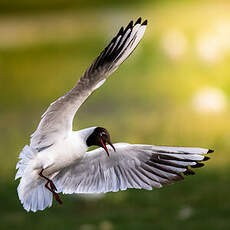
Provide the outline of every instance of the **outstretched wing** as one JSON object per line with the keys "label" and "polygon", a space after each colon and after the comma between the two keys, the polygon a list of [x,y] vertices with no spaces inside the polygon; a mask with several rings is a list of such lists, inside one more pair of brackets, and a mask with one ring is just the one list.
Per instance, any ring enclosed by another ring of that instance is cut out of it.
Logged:
{"label": "outstretched wing", "polygon": [[62,170],[52,178],[57,187],[59,192],[71,194],[72,193],[98,193],[115,192],[119,190],[125,190],[129,188],[145,189],[150,190],[153,188],[159,188],[165,184],[170,184],[174,181],[178,181],[183,179],[183,175],[190,175],[195,173],[188,167],[196,168],[205,165],[200,161],[205,161],[210,158],[202,155],[212,152],[211,150],[200,148],[170,147],[143,145],[135,145],[124,143],[115,143],[116,153],[109,147],[110,157],[105,153],[104,149],[100,148],[86,153],[84,157],[78,162]]}
{"label": "outstretched wing", "polygon": [[72,129],[72,122],[76,112],[81,105],[94,90],[101,86],[109,75],[114,72],[125,59],[131,54],[142,38],[148,21],[141,22],[141,18],[139,18],[134,25],[132,20],[124,30],[123,26],[118,33],[96,59],[79,80],[75,87],[65,95],[61,97],[50,105],[45,113],[44,113],[37,129],[31,136],[31,147],[39,151],[55,143],[56,141],[66,137]]}

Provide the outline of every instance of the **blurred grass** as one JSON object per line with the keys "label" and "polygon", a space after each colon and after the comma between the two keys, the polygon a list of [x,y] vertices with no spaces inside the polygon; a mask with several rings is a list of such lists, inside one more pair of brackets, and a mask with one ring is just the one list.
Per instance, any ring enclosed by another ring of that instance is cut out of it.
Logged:
{"label": "blurred grass", "polygon": [[[230,19],[228,14],[230,6],[226,1],[222,4],[202,2],[171,3],[157,4],[147,0],[139,9],[110,7],[106,10],[93,7],[89,10],[82,11],[77,8],[51,13],[41,7],[41,14],[25,14],[26,10],[18,9],[21,14],[0,15],[0,128],[1,163],[0,172],[0,194],[2,204],[0,210],[1,229],[28,229],[32,227],[36,229],[102,229],[112,225],[114,229],[138,229],[142,228],[171,229],[185,228],[190,229],[229,229],[229,185],[228,181],[229,171],[230,126],[229,111],[230,85],[229,50],[213,62],[208,62],[200,57],[196,47],[201,36],[211,34],[216,40],[215,27],[222,23],[229,23]],[[17,182],[13,182],[17,157],[23,146],[29,143],[29,135],[36,129],[41,115],[50,103],[70,89],[92,61],[116,32],[120,26],[140,15],[149,19],[149,25],[143,40],[132,56],[107,81],[101,88],[94,93],[80,109],[74,123],[76,129],[99,125],[108,128],[114,142],[125,142],[163,145],[196,146],[214,148],[215,152],[207,167],[199,171],[195,177],[187,178],[184,182],[151,192],[141,191],[130,191],[107,195],[99,200],[85,200],[64,196],[64,205],[60,208],[56,203],[54,208],[34,214],[24,212],[17,198],[16,189]],[[196,91],[209,86],[220,89],[226,97],[227,103],[223,111],[218,113],[195,111],[192,102]],[[185,40],[184,50],[180,56],[171,56],[165,39],[172,34],[180,34]]]}
{"label": "blurred grass", "polygon": [[138,229],[142,228],[167,229],[181,229],[185,228],[189,230],[198,229],[207,229],[211,230],[222,229],[228,229],[230,224],[229,213],[229,197],[228,192],[230,188],[228,175],[229,171],[215,171],[210,172],[206,169],[202,169],[196,176],[187,178],[181,183],[177,183],[161,189],[152,191],[129,190],[124,192],[114,193],[109,193],[104,197],[92,200],[88,200],[78,196],[63,196],[64,205],[60,206],[55,201],[53,207],[42,212],[32,213],[26,213],[22,208],[15,194],[16,186],[12,184],[1,184],[1,188],[0,195],[2,200],[0,205],[5,208],[0,210],[1,229],[30,229],[32,226],[34,230],[41,229],[67,229],[94,230],[98,229],[102,230],[107,229]]}
{"label": "blurred grass", "polygon": [[[153,3],[155,4],[160,2],[161,4],[166,2],[170,2],[170,0],[147,0],[143,1],[135,0],[125,0],[127,1],[119,0],[114,1],[112,0],[96,0],[92,1],[88,0],[54,0],[56,1],[48,0],[32,0],[34,1],[27,0],[23,0],[19,1],[15,0],[7,1],[9,0],[0,0],[0,13],[4,14],[15,13],[29,13],[33,12],[34,13],[38,13],[48,11],[52,11],[56,10],[60,11],[72,9],[88,9],[86,10],[104,7],[108,8],[125,7],[137,7],[147,3]],[[182,2],[188,2],[191,0],[185,0]],[[179,1],[180,0],[174,0]]]}

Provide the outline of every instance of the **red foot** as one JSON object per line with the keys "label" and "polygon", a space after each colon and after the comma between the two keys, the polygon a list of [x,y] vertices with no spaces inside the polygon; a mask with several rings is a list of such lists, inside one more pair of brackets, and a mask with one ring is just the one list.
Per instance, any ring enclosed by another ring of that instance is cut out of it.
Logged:
{"label": "red foot", "polygon": [[58,194],[56,192],[54,193],[53,193],[55,197],[56,201],[58,201],[60,205],[61,204],[63,203]]}
{"label": "red foot", "polygon": [[[57,189],[52,180],[51,180],[42,174],[44,170],[43,168],[39,174],[40,176],[47,180],[47,184],[46,182],[45,187],[51,192],[52,192],[56,200],[59,204],[62,204],[63,203],[58,194],[59,193],[54,192],[58,190]],[[49,184],[50,186],[50,187],[48,186]]]}
{"label": "red foot", "polygon": [[51,179],[49,182],[49,183],[52,190],[57,191],[57,189],[53,182],[52,181]]}

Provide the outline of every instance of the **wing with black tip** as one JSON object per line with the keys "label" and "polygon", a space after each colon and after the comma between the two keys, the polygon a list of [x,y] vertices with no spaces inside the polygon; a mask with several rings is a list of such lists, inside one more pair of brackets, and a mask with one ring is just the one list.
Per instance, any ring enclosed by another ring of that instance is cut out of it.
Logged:
{"label": "wing with black tip", "polygon": [[72,130],[72,122],[76,112],[81,105],[93,91],[103,84],[108,76],[116,70],[119,66],[134,50],[142,38],[146,29],[147,21],[142,22],[140,17],[134,24],[132,20],[124,30],[123,26],[118,33],[90,66],[79,80],[75,87],[66,94],[51,104],[43,115],[38,127],[31,137],[31,147],[39,151],[47,147],[53,145],[56,141],[66,137]]}
{"label": "wing with black tip", "polygon": [[70,166],[60,171],[52,178],[59,191],[65,193],[98,193],[115,192],[121,190],[125,190],[129,188],[145,189],[150,190],[153,188],[159,188],[164,185],[173,183],[175,181],[179,181],[184,179],[183,175],[193,175],[194,171],[191,169],[205,166],[202,162],[206,161],[210,158],[204,155],[212,152],[212,150],[201,148],[177,147],[156,146],[122,143],[118,143],[114,145],[116,152],[108,146],[110,157],[105,153],[104,149],[100,148],[86,153],[79,163],[77,162]]}

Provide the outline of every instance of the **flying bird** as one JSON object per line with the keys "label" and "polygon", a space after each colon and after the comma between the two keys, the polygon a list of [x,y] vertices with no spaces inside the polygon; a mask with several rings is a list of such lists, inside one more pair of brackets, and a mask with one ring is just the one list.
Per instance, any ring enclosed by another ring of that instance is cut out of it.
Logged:
{"label": "flying bird", "polygon": [[[93,91],[100,87],[106,80],[129,56],[134,50],[139,43],[143,36],[147,25],[147,20],[142,21],[140,17],[134,24],[132,20],[125,28],[122,27],[117,34],[89,67],[71,90],[51,104],[43,115],[36,131],[31,135],[30,144],[24,147],[19,156],[19,160],[16,166],[17,171],[15,179],[21,178],[17,189],[19,198],[25,210],[35,212],[51,206],[54,197],[58,203],[62,203],[59,193],[67,194],[80,193],[99,193],[114,192],[131,188],[151,190],[153,188],[159,188],[163,185],[170,184],[176,181],[182,180],[184,175],[190,175],[195,173],[191,168],[202,167],[204,164],[200,161],[207,161],[209,157],[202,155],[212,152],[212,150],[202,148],[178,147],[172,147],[138,144],[120,143],[112,144],[109,132],[104,127],[92,127],[77,131],[72,131],[72,122],[76,112],[83,103]],[[88,151],[89,146],[100,146],[96,150]]]}

